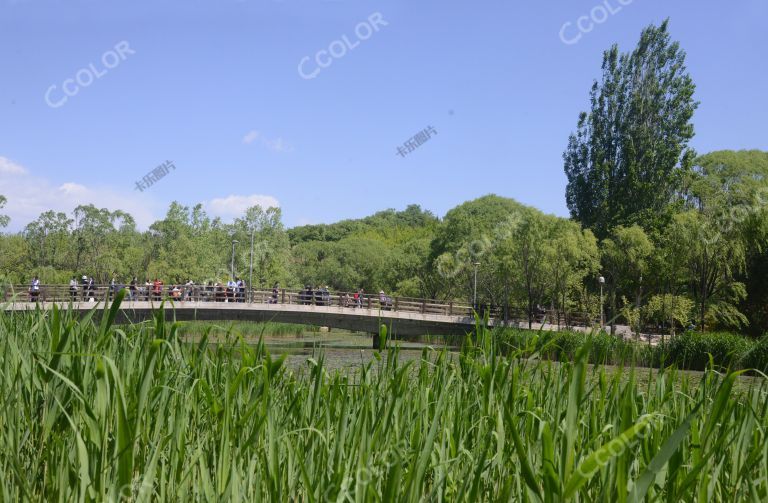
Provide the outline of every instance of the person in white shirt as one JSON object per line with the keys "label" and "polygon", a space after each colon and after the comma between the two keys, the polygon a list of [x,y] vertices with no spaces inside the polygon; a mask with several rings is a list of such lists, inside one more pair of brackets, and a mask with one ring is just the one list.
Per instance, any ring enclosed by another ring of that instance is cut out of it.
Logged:
{"label": "person in white shirt", "polygon": [[77,299],[78,283],[76,276],[73,276],[69,283],[69,290],[71,297],[72,301],[76,301]]}
{"label": "person in white shirt", "polygon": [[30,301],[35,302],[37,301],[40,293],[40,282],[38,276],[35,276],[32,281],[30,287],[29,291],[30,295]]}

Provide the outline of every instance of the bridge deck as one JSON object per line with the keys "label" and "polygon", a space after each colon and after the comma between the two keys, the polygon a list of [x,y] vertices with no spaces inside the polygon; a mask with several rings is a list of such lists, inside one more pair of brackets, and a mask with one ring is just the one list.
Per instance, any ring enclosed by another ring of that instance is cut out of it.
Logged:
{"label": "bridge deck", "polygon": [[[464,335],[474,328],[474,318],[469,316],[437,314],[362,308],[311,305],[208,302],[191,301],[183,302],[166,301],[163,305],[166,319],[184,321],[194,320],[217,321],[248,321],[263,322],[267,321],[324,326],[370,333],[377,333],[381,324],[385,324],[394,336],[441,335]],[[159,309],[161,304],[147,301],[124,301],[121,306],[120,322],[140,322],[151,318],[153,310]],[[23,312],[33,310],[38,305],[43,309],[49,309],[54,303],[62,309],[71,309],[86,313],[97,305],[93,302],[12,302],[5,307],[6,311]]]}
{"label": "bridge deck", "polygon": [[[177,299],[168,299],[172,294],[166,285],[160,292],[142,285],[127,294],[122,304],[119,322],[139,322],[151,318],[153,310],[163,306],[166,319],[212,321],[237,320],[263,322],[268,321],[323,326],[377,334],[381,324],[386,324],[393,337],[406,337],[426,335],[442,335],[461,336],[470,332],[475,326],[474,312],[471,306],[455,302],[442,302],[431,299],[422,299],[368,295],[355,299],[349,294],[333,294],[322,292],[307,293],[282,289],[277,292],[264,290],[232,290],[222,286],[183,285],[178,288]],[[26,311],[38,305],[45,309],[55,304],[64,309],[73,309],[83,313],[109,302],[112,289],[107,285],[97,285],[84,291],[82,285],[74,292],[66,285],[43,285],[33,294],[27,286],[16,285],[6,289],[2,296],[7,311]],[[561,324],[544,323],[558,318],[552,313],[538,314],[539,322],[531,324],[533,329],[555,330],[565,326],[567,318],[571,325],[590,326],[594,323],[574,323],[579,317],[568,315]],[[528,328],[527,316],[508,312],[507,326]],[[490,326],[503,324],[499,310],[491,310]]]}

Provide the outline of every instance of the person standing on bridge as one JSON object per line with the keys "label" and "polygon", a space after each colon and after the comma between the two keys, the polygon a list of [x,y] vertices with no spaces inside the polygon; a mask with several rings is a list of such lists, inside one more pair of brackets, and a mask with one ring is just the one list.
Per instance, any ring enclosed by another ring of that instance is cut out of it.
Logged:
{"label": "person standing on bridge", "polygon": [[272,289],[271,299],[270,299],[269,303],[273,304],[277,304],[278,302],[279,288],[279,283],[275,282]]}
{"label": "person standing on bridge", "polygon": [[154,300],[159,301],[161,300],[162,296],[163,282],[161,281],[157,278],[156,277],[153,283],[153,294]]}
{"label": "person standing on bridge", "polygon": [[236,289],[236,283],[232,277],[227,281],[226,288],[226,295],[225,302],[234,302],[235,293]]}
{"label": "person standing on bridge", "polygon": [[40,282],[37,274],[33,279],[30,286],[29,290],[30,296],[30,302],[37,302],[40,292]]}
{"label": "person standing on bridge", "polygon": [[138,280],[136,276],[134,276],[130,283],[129,288],[129,299],[132,300],[136,300],[137,298],[137,288]]}
{"label": "person standing on bridge", "polygon": [[77,300],[78,282],[76,276],[73,276],[69,283],[69,291],[73,302]]}
{"label": "person standing on bridge", "polygon": [[82,293],[82,300],[85,301],[87,300],[88,290],[88,277],[84,274],[81,279]]}

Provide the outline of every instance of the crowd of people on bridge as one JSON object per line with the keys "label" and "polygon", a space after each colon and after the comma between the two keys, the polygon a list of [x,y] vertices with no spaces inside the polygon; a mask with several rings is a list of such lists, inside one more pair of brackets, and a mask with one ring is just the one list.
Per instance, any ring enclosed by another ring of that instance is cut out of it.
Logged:
{"label": "crowd of people on bridge", "polygon": [[[225,283],[210,281],[206,283],[198,284],[190,279],[185,283],[173,283],[166,285],[163,280],[156,278],[142,282],[135,276],[127,285],[113,277],[106,289],[106,298],[113,298],[116,293],[124,289],[129,300],[146,301],[158,301],[169,299],[177,301],[198,300],[229,302],[245,302],[245,297],[246,288],[245,283],[240,277],[234,277]],[[77,277],[73,276],[69,283],[69,291],[72,301],[96,301],[98,288],[95,283],[93,277],[83,275],[79,281]],[[39,280],[35,279],[30,287],[30,298],[34,291],[39,292]],[[38,281],[36,289],[34,281]]]}
{"label": "crowd of people on bridge", "polygon": [[[127,285],[114,276],[106,287],[97,285],[92,276],[83,275],[79,278],[74,275],[69,282],[69,297],[74,302],[94,302],[103,298],[112,299],[121,290],[126,290],[126,299],[137,301],[159,301],[169,299],[175,301],[232,302],[241,303],[254,300],[246,295],[246,283],[240,277],[234,277],[225,282],[213,281],[196,283],[190,279],[185,283],[172,283],[167,285],[160,279],[140,281],[134,276]],[[305,285],[298,295],[298,304],[305,305],[328,306],[333,305],[331,292],[327,286]],[[372,302],[376,297],[365,294],[365,289],[361,288],[354,292],[343,292],[338,294],[338,305],[342,307],[360,308],[372,306]],[[270,304],[277,304],[285,301],[285,294],[281,295],[279,283],[275,282],[265,301]],[[38,301],[42,290],[39,276],[35,276],[29,286],[30,301],[34,302]],[[378,307],[390,311],[394,305],[393,299],[382,290],[378,294]]]}

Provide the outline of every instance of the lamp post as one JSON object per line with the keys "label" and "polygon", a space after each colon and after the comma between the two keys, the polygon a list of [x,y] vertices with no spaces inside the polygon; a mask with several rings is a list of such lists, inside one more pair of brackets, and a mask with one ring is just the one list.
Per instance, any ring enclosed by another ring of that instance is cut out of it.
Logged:
{"label": "lamp post", "polygon": [[474,278],[473,299],[473,309],[477,311],[477,275],[478,267],[480,264],[479,262],[475,262],[473,263],[474,269]]}
{"label": "lamp post", "polygon": [[235,245],[239,242],[233,238],[232,242],[232,246],[231,267],[231,278],[233,282],[234,280],[235,275],[234,273],[234,269],[235,249]]}
{"label": "lamp post", "polygon": [[251,234],[251,245],[250,254],[249,277],[249,281],[248,285],[249,291],[249,302],[253,302],[252,296],[253,292],[252,287],[252,272],[253,268],[254,238],[254,229],[252,229]]}
{"label": "lamp post", "polygon": [[600,321],[601,329],[604,329],[604,311],[603,290],[603,286],[605,282],[605,278],[601,275],[598,279],[600,286]]}
{"label": "lamp post", "polygon": [[643,285],[643,277],[641,273],[639,279],[639,286],[636,305],[637,309],[637,327],[636,338],[638,342],[641,335],[642,321],[642,313],[641,308]]}

